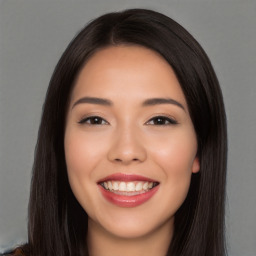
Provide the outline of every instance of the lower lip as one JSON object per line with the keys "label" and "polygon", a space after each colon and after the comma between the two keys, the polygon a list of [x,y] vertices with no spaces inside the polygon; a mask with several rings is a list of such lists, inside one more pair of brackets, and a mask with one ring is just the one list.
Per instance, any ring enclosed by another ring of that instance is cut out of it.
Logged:
{"label": "lower lip", "polygon": [[132,196],[129,196],[119,195],[109,191],[109,190],[104,189],[101,185],[98,185],[102,194],[106,200],[118,206],[123,207],[135,207],[140,205],[144,203],[154,196],[153,195],[158,191],[159,185],[144,193]]}

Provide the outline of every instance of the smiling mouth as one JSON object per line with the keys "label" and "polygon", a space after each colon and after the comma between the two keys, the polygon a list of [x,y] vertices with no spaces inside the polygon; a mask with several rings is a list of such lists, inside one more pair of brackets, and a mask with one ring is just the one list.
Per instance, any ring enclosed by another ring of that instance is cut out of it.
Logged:
{"label": "smiling mouth", "polygon": [[160,184],[158,182],[148,181],[129,181],[129,182],[113,180],[107,180],[109,181],[100,182],[99,184],[106,190],[113,193],[118,195],[131,196],[137,195],[145,193],[149,191],[158,185]]}
{"label": "smiling mouth", "polygon": [[109,202],[119,207],[135,207],[145,203],[151,199],[157,192],[159,188],[159,182],[143,176],[132,174],[116,173],[109,176],[97,182],[100,191],[104,198]]}

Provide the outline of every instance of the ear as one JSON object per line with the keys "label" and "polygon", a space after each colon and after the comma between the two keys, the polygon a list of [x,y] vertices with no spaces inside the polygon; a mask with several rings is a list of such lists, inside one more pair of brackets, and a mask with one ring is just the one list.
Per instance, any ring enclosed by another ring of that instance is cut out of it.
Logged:
{"label": "ear", "polygon": [[192,173],[196,173],[199,172],[200,168],[200,162],[199,157],[196,156],[193,162],[192,167]]}

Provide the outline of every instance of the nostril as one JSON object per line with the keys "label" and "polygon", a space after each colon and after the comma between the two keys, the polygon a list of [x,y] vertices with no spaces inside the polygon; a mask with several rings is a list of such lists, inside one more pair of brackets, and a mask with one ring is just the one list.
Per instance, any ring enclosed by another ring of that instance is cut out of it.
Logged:
{"label": "nostril", "polygon": [[121,144],[121,142],[119,142],[119,148],[117,144],[112,145],[108,152],[107,156],[108,160],[109,160],[112,162],[125,164],[142,162],[146,160],[147,156],[146,150],[145,149],[141,144],[138,146],[131,147],[131,145]]}
{"label": "nostril", "polygon": [[[126,161],[119,158],[116,158],[115,161],[118,162],[124,162]],[[139,161],[139,159],[138,158],[134,158],[134,159],[131,160],[133,161]]]}

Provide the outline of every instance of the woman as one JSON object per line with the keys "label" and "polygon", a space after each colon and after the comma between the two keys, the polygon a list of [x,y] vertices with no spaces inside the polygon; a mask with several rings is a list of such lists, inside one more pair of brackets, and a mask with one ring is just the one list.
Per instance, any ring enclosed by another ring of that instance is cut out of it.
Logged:
{"label": "woman", "polygon": [[34,165],[30,200],[29,205],[28,244],[16,251],[16,255],[20,254],[40,256],[51,255],[159,255],[220,256],[225,255],[224,228],[224,215],[227,142],[225,112],[220,87],[210,62],[202,48],[188,32],[173,20],[157,12],[140,9],[133,9],[122,12],[106,14],[93,21],[80,32],[67,48],[56,67],[47,92],[37,143]]}

